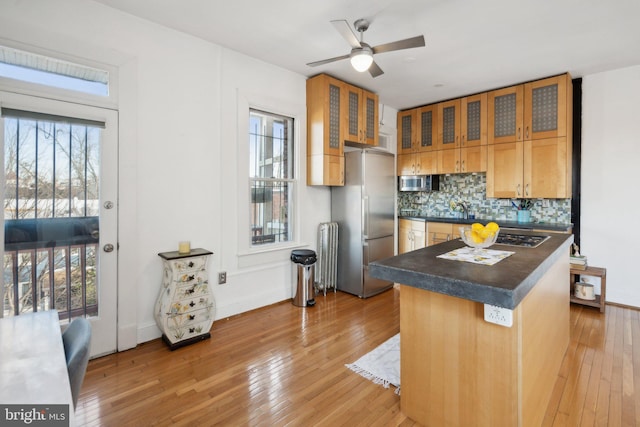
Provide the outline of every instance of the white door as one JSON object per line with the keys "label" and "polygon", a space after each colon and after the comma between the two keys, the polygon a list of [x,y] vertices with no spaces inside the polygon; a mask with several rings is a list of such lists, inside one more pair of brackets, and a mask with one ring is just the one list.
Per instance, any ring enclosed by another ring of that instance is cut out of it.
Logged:
{"label": "white door", "polygon": [[113,110],[0,91],[0,102],[4,173],[2,186],[4,207],[4,268],[0,316],[19,315],[26,312],[57,309],[63,325],[76,316],[88,317],[93,325],[91,356],[116,352],[117,344],[117,149],[118,114]]}

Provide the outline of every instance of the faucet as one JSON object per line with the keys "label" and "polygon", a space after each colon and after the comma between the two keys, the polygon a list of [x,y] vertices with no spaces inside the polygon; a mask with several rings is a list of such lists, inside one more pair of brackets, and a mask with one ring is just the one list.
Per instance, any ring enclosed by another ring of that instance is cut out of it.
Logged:
{"label": "faucet", "polygon": [[459,205],[460,206],[462,207],[463,213],[463,219],[468,219],[468,207],[464,202],[460,202]]}

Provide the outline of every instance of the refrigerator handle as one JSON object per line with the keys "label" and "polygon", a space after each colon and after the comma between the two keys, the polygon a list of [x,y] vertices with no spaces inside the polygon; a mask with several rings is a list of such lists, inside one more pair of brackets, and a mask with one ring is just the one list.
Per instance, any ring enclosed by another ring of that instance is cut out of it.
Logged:
{"label": "refrigerator handle", "polygon": [[369,258],[369,245],[367,241],[365,241],[364,240],[362,250],[363,248],[363,266],[364,270],[368,270]]}
{"label": "refrigerator handle", "polygon": [[367,239],[369,235],[369,196],[363,196],[362,201],[362,208],[361,213],[362,211],[363,237],[365,239]]}

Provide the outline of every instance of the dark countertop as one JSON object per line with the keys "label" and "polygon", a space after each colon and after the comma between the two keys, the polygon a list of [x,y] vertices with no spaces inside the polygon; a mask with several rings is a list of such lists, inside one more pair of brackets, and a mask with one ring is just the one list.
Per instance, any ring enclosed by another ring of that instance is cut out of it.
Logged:
{"label": "dark countertop", "polygon": [[[568,262],[569,248],[573,240],[573,234],[549,233],[550,238],[536,248],[518,247],[499,244],[495,244],[488,249],[514,251],[514,254],[491,266],[459,261],[436,258],[437,256],[466,245],[459,239],[453,240],[374,262],[369,264],[369,274],[374,277],[418,288],[510,309],[514,309],[523,299],[550,267],[562,257],[566,257]],[[524,231],[520,234],[540,235],[540,232]]]}
{"label": "dark countertop", "polygon": [[477,222],[484,224],[494,220],[501,228],[513,228],[525,230],[547,230],[557,232],[570,232],[574,224],[554,223],[540,223],[536,222],[520,223],[515,221],[499,220],[488,218],[465,219],[449,217],[410,216],[405,216],[399,215],[398,219],[405,219],[429,222],[435,222],[459,224],[463,225],[470,224]]}

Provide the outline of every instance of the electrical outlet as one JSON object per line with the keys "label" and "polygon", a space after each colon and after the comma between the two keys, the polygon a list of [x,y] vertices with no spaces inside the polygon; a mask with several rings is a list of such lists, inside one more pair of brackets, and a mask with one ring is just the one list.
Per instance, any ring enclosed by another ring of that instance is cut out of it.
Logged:
{"label": "electrical outlet", "polygon": [[545,208],[549,208],[550,206],[550,200],[548,199],[542,199],[541,202],[542,207]]}
{"label": "electrical outlet", "polygon": [[484,304],[484,320],[488,322],[508,327],[511,327],[513,324],[513,310],[508,309],[488,304]]}
{"label": "electrical outlet", "polygon": [[510,206],[511,206],[511,203],[510,199],[500,199],[501,206],[505,207]]}
{"label": "electrical outlet", "polygon": [[218,275],[218,283],[221,284],[225,284],[227,279],[227,273],[225,272],[219,272]]}

